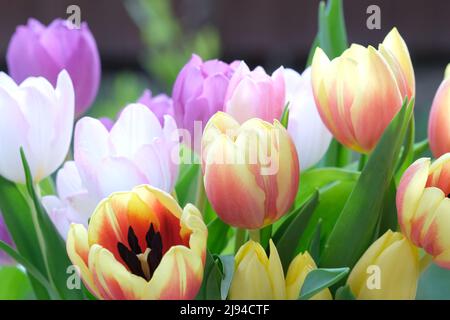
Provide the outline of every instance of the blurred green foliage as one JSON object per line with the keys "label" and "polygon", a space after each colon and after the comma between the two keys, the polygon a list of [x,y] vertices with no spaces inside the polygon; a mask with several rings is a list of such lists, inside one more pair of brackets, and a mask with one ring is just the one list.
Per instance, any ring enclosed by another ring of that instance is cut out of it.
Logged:
{"label": "blurred green foliage", "polygon": [[142,40],[146,47],[145,51],[141,58],[144,66],[149,73],[168,94],[180,70],[190,57],[192,53],[196,53],[204,59],[218,58],[220,50],[220,42],[218,34],[215,28],[210,25],[205,25],[192,32],[187,32],[174,15],[171,5],[171,1],[165,0],[129,0],[125,2],[127,9],[141,31]]}

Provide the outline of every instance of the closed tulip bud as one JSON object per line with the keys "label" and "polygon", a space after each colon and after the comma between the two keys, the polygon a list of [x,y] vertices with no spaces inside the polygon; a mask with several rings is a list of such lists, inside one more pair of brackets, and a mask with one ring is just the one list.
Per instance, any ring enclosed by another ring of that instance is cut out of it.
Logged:
{"label": "closed tulip bud", "polygon": [[449,131],[450,123],[450,63],[446,70],[444,79],[437,91],[433,101],[430,113],[428,128],[428,133],[430,148],[433,154],[436,158],[450,151],[450,129]]}
{"label": "closed tulip bud", "polygon": [[288,212],[295,198],[299,182],[299,166],[296,150],[285,128],[276,120],[271,124],[260,119],[252,118],[241,125],[228,114],[220,112],[213,116],[206,126],[202,141],[202,168],[206,193],[211,204],[221,219],[232,226],[250,229],[258,229],[274,222]]}
{"label": "closed tulip bud", "polygon": [[295,144],[300,164],[301,170],[305,170],[316,164],[324,155],[328,149],[332,136],[322,121],[318,112],[314,99],[311,83],[311,69],[307,68],[302,75],[291,69],[285,69],[284,74],[286,85],[286,104],[289,104],[288,132]]}
{"label": "closed tulip bud", "polygon": [[87,24],[83,22],[79,28],[74,28],[67,20],[55,19],[49,26],[45,26],[35,19],[29,19],[28,24],[19,26],[10,41],[6,58],[9,72],[14,81],[21,82],[31,76],[41,76],[46,78],[52,85],[56,85],[58,75],[63,68],[68,72],[73,82],[75,93],[75,114],[80,117],[93,103],[99,87],[101,70],[99,54],[95,40]]}
{"label": "closed tulip bud", "polygon": [[372,244],[363,255],[354,267],[349,277],[347,282],[356,298],[363,300],[411,300],[415,299],[419,275],[419,260],[418,249],[406,238],[401,233],[388,230],[386,233]]}
{"label": "closed tulip bud", "polygon": [[242,61],[230,81],[225,98],[225,112],[233,116],[238,122],[242,123],[252,118],[259,118],[271,122],[275,119],[280,119],[284,109],[285,103],[285,84],[282,66],[269,76],[262,67],[258,67],[251,71],[246,64]]}
{"label": "closed tulip bud", "polygon": [[394,28],[386,37],[377,50],[371,46],[367,48],[354,44],[340,56],[330,61],[326,55],[321,49],[317,48],[313,58],[312,67],[312,85],[316,103],[321,117],[325,124],[339,142],[356,151],[366,153],[372,151],[386,128],[399,110],[405,97],[412,98],[415,94],[415,83],[413,70],[407,47],[397,30]]}
{"label": "closed tulip bud", "polygon": [[398,220],[403,232],[416,246],[421,247],[430,255],[432,256],[435,263],[444,268],[450,269],[450,200],[448,197],[450,193],[450,152],[431,163],[429,158],[423,158],[416,161],[406,170],[400,182],[397,192],[396,203],[397,201]]}
{"label": "closed tulip bud", "polygon": [[178,75],[174,84],[172,95],[174,109],[175,119],[179,128],[188,129],[191,141],[185,141],[195,152],[200,152],[200,144],[202,132],[206,124],[213,114],[219,111],[223,111],[225,95],[229,84],[230,79],[236,67],[236,63],[228,64],[219,60],[212,60],[204,61],[198,56],[194,54],[190,60],[182,69]]}
{"label": "closed tulip bud", "polygon": [[[289,267],[286,280],[277,250],[271,239],[269,242],[270,248],[270,256],[268,257],[262,246],[258,243],[250,240],[240,248],[235,258],[235,269],[229,293],[229,299],[234,300],[283,300],[287,299],[292,300],[298,299],[302,287],[307,274],[312,270],[316,269],[316,265],[308,253],[300,254],[293,260]],[[331,299],[331,295],[328,289],[325,289],[310,299]]]}
{"label": "closed tulip bud", "polygon": [[25,183],[25,176],[20,155],[20,148],[23,148],[34,181],[38,182],[50,175],[59,167],[64,160],[69,149],[72,133],[74,114],[74,90],[70,77],[64,70],[59,74],[55,88],[44,78],[29,77],[18,86],[6,73],[0,73],[0,175],[11,181],[19,183]]}
{"label": "closed tulip bud", "polygon": [[79,268],[82,280],[90,291],[99,299],[112,300],[184,299],[194,299],[202,283],[206,252],[207,229],[198,210],[189,203],[183,210],[170,195],[158,189],[145,185],[134,188],[131,192],[115,193],[100,203],[92,216],[87,230],[83,225],[71,224],[67,242],[67,251],[72,263]]}

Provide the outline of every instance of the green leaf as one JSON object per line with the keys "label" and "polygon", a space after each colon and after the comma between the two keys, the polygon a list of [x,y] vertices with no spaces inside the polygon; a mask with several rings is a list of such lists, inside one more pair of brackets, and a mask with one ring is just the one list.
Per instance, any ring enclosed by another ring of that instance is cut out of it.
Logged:
{"label": "green leaf", "polygon": [[51,177],[47,177],[47,178],[43,180],[39,183],[39,187],[41,192],[41,197],[49,195],[53,195],[56,194],[55,187],[53,180]]}
{"label": "green leaf", "polygon": [[4,266],[0,268],[0,300],[23,300],[33,298],[33,295],[31,285],[27,276],[24,272],[16,267],[10,267]]}
{"label": "green leaf", "polygon": [[343,286],[338,289],[337,290],[335,296],[335,300],[356,300],[356,298],[350,288],[349,285],[344,285],[346,286]]}
{"label": "green leaf", "polygon": [[380,221],[378,230],[375,234],[374,241],[382,235],[388,230],[398,230],[398,224],[396,202],[396,185],[394,179],[392,179],[390,184],[386,192],[382,212],[380,217]]}
{"label": "green leaf", "polygon": [[302,205],[316,190],[326,186],[337,181],[351,181],[356,182],[361,174],[358,172],[340,168],[319,168],[317,169],[312,169],[302,173],[300,180],[301,181],[301,185],[295,201],[296,206]]}
{"label": "green leaf", "polygon": [[404,145],[402,150],[400,159],[399,159],[396,171],[396,180],[399,182],[404,172],[412,163],[414,159],[414,151],[415,131],[415,127],[414,114],[412,114],[409,124]]}
{"label": "green leaf", "polygon": [[316,269],[309,272],[306,277],[300,292],[298,300],[307,300],[323,290],[335,284],[345,277],[349,273],[350,269],[346,267],[345,268],[323,269]]}
{"label": "green leaf", "polygon": [[[347,180],[349,181],[337,181],[319,189],[319,202],[305,230],[302,235],[296,252],[304,252],[305,250],[309,250],[309,245],[314,237],[319,221],[321,225],[320,236],[320,252],[324,251],[325,244],[334,227],[339,216],[347,200],[355,185],[356,181]],[[314,257],[317,264],[320,260]]]}
{"label": "green leaf", "polygon": [[418,142],[414,144],[414,154],[413,159],[417,159],[423,156],[425,155],[423,154],[429,151],[429,144],[428,139],[425,139],[425,140]]}
{"label": "green leaf", "polygon": [[33,179],[23,150],[21,147],[21,157],[25,173],[27,189],[35,208],[31,208],[32,217],[34,216],[38,241],[43,255],[46,266],[47,274],[52,285],[56,290],[62,299],[84,299],[82,290],[71,290],[66,286],[67,276],[66,271],[68,267],[72,265],[67,255],[65,243],[59,234],[56,228],[46,213],[34,188]]}
{"label": "green leaf", "polygon": [[[38,239],[34,227],[28,203],[24,196],[15,184],[5,179],[0,176],[0,209],[2,212],[4,220],[6,224],[17,249],[20,254],[24,257],[37,269],[42,273],[46,274],[44,261],[38,245]],[[37,299],[49,299],[50,297],[47,291],[37,280],[30,276],[30,280]]]}
{"label": "green leaf", "polygon": [[221,290],[222,274],[219,266],[217,262],[214,258],[212,254],[208,251],[206,254],[206,259],[205,263],[204,274],[202,284],[198,294],[196,298],[198,300],[221,300]]}
{"label": "green leaf", "polygon": [[318,38],[319,46],[323,49],[330,59],[334,58],[340,55],[347,49],[348,45],[342,2],[341,0],[329,0],[327,7],[323,1],[319,5],[319,12],[318,17],[319,25]]}
{"label": "green leaf", "polygon": [[35,279],[44,287],[45,287],[48,292],[53,292],[52,286],[51,285],[46,278],[42,275],[40,271],[35,268],[27,259],[23,257],[16,251],[6,243],[0,240],[0,250],[4,251],[6,253],[13,259],[18,263],[22,265],[27,271]]}
{"label": "green leaf", "polygon": [[269,225],[265,227],[260,230],[260,243],[263,248],[267,249],[269,245],[269,240],[271,239],[272,235],[272,230],[273,228],[271,223],[270,225]]}
{"label": "green leaf", "polygon": [[201,174],[201,169],[195,154],[190,150],[187,147],[183,146],[180,152],[180,156],[183,161],[180,166],[179,178],[178,179],[175,188],[177,199],[181,207],[183,207],[188,203],[195,203],[196,199],[197,186],[198,182],[198,175]]}
{"label": "green leaf", "polygon": [[222,275],[223,273],[221,284],[221,296],[222,300],[226,300],[230,288],[234,273],[235,263],[234,256],[232,255],[227,255],[223,256],[218,256],[219,261],[221,262],[222,270]]}
{"label": "green leaf", "polygon": [[218,216],[213,221],[208,224],[208,233],[207,246],[210,252],[215,253],[221,253],[226,246],[229,240],[227,235],[229,230],[230,230],[230,226],[222,221]]}
{"label": "green leaf", "polygon": [[352,151],[341,144],[333,138],[331,142],[327,152],[324,157],[324,165],[327,167],[345,167],[351,162],[352,158]]}
{"label": "green leaf", "polygon": [[284,269],[286,270],[294,255],[301,236],[307,225],[319,201],[319,193],[317,190],[312,197],[300,208],[294,211],[281,227],[278,229],[273,238],[274,243],[277,248]]}
{"label": "green leaf", "polygon": [[283,113],[281,117],[280,122],[286,129],[288,128],[289,112],[289,106],[290,102],[287,102],[284,108]]}
{"label": "green leaf", "polygon": [[314,261],[319,261],[320,253],[320,249],[321,231],[322,219],[320,218],[317,223],[312,237],[310,243],[309,241],[308,251]]}
{"label": "green leaf", "polygon": [[[330,235],[327,240],[321,256],[320,265],[326,267],[346,266],[353,267],[359,258],[370,245],[384,205],[385,196],[394,175],[394,170],[413,110],[413,100],[408,104],[406,99],[401,109],[387,128],[378,144],[369,159],[343,209]],[[370,190],[377,190],[371,193]]]}

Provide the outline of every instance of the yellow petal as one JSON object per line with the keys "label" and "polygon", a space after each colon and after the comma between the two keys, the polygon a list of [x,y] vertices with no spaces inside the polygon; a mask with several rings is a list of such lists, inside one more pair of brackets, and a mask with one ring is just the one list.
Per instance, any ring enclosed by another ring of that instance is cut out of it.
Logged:
{"label": "yellow petal", "polygon": [[106,249],[98,245],[92,245],[89,255],[89,268],[93,275],[94,282],[99,292],[101,298],[107,300],[137,300],[146,299],[149,292],[149,286],[145,279],[131,273],[120,263],[115,259],[113,254]]}
{"label": "yellow petal", "polygon": [[446,79],[450,78],[450,64],[448,64],[445,70],[444,79]]}
{"label": "yellow petal", "polygon": [[174,246],[164,255],[152,278],[149,283],[150,290],[146,292],[146,298],[149,299],[175,300],[186,299],[194,299],[198,292],[202,282],[204,268],[202,258],[198,255],[194,251],[183,246]]}
{"label": "yellow petal", "polygon": [[82,279],[86,286],[95,296],[100,297],[100,296],[96,287],[93,280],[92,274],[88,267],[89,252],[88,235],[86,228],[80,224],[71,224],[67,239],[66,246],[67,252],[69,257],[73,264],[79,268],[80,274]]}
{"label": "yellow petal", "polygon": [[271,281],[273,294],[273,298],[280,300],[286,298],[286,291],[284,275],[283,268],[276,248],[271,238],[269,242],[270,246],[270,254],[268,268],[268,272]]}
{"label": "yellow petal", "polygon": [[410,96],[408,97],[415,96],[415,81],[414,72],[408,49],[406,44],[395,26],[384,39],[383,44],[386,48],[396,59],[401,67],[403,73],[408,84]]}
{"label": "yellow petal", "polygon": [[407,169],[403,175],[397,190],[396,200],[397,206],[399,223],[401,226],[403,231],[407,237],[410,237],[411,231],[411,222],[415,214],[425,187],[428,178],[430,163],[430,158],[423,158],[417,160]]}
{"label": "yellow petal", "polygon": [[[287,299],[292,300],[298,299],[300,293],[306,277],[309,272],[317,268],[316,264],[308,252],[302,254],[301,253],[296,256],[289,266],[286,279],[286,283]],[[330,291],[327,289],[325,289],[320,292],[311,298],[311,300],[331,300],[332,298]]]}
{"label": "yellow petal", "polygon": [[417,248],[402,236],[400,239],[396,239],[388,245],[372,263],[379,268],[381,280],[379,289],[375,288],[370,288],[366,285],[362,286],[357,298],[364,300],[377,300],[381,299],[392,300],[411,300],[415,299],[417,289],[417,285],[419,277],[419,257]]}
{"label": "yellow petal", "polygon": [[189,245],[190,249],[204,261],[206,254],[206,247],[208,231],[201,214],[196,207],[191,204],[187,204],[184,209],[180,221],[182,229],[181,233],[186,232],[190,233]]}
{"label": "yellow petal", "polygon": [[236,256],[235,269],[229,293],[229,299],[232,300],[271,300],[275,298],[272,289],[271,279],[267,270],[268,259],[264,251],[260,245],[251,241],[241,248]]}

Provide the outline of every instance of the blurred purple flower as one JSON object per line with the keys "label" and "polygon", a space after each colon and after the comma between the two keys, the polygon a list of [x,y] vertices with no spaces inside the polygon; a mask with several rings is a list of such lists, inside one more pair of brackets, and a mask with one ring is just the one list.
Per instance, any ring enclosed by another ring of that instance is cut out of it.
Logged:
{"label": "blurred purple flower", "polygon": [[[193,54],[190,60],[182,69],[178,75],[174,85],[172,94],[175,119],[179,128],[187,129],[195,140],[190,140],[191,146],[194,142],[194,150],[199,151],[200,142],[202,131],[210,117],[218,111],[223,111],[225,95],[228,87],[229,82],[239,62],[235,62],[228,64],[219,60],[210,60],[203,62],[201,58],[197,55]],[[194,121],[201,121],[201,128],[200,132],[194,132]]]}
{"label": "blurred purple flower", "polygon": [[164,94],[159,94],[155,96],[152,96],[152,92],[148,89],[143,92],[141,97],[139,98],[137,102],[146,105],[157,117],[161,125],[165,124],[164,123],[164,115],[169,115],[173,117],[174,115],[173,102],[171,98]]}
{"label": "blurred purple flower", "polygon": [[[10,245],[13,245],[13,243],[6,225],[3,219],[2,213],[0,211],[0,240],[5,242]],[[13,261],[6,253],[1,250],[0,251],[0,266],[2,265],[9,264],[13,263]]]}
{"label": "blurred purple flower", "polygon": [[63,69],[67,70],[73,82],[75,92],[76,116],[83,114],[93,103],[99,87],[101,71],[99,54],[95,40],[86,23],[82,23],[79,29],[72,28],[66,20],[56,19],[47,27],[34,19],[29,19],[28,24],[18,26],[10,41],[6,59],[10,75],[18,84],[30,76],[43,76],[55,86],[58,74]]}

